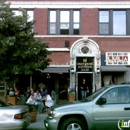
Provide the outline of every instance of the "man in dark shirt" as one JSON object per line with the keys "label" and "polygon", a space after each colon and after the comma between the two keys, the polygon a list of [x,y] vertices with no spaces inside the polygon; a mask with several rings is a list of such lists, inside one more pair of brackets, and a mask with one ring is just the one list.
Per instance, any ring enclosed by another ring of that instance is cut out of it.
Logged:
{"label": "man in dark shirt", "polygon": [[81,93],[82,99],[85,99],[87,97],[87,93],[88,89],[87,84],[85,79],[84,78],[80,87],[81,89]]}

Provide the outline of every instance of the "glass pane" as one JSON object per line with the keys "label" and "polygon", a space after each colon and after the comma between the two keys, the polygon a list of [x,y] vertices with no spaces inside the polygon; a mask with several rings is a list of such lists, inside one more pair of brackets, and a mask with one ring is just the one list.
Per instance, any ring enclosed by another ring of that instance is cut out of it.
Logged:
{"label": "glass pane", "polygon": [[61,23],[60,25],[60,29],[69,29],[69,24],[67,23]]}
{"label": "glass pane", "polygon": [[109,11],[99,11],[99,22],[109,22]]}
{"label": "glass pane", "polygon": [[113,34],[116,35],[126,35],[126,11],[113,11]]}
{"label": "glass pane", "polygon": [[74,17],[73,21],[75,22],[79,22],[79,11],[74,11],[74,14],[73,19]]}
{"label": "glass pane", "polygon": [[50,34],[55,34],[56,32],[56,25],[53,23],[51,23],[50,26]]}
{"label": "glass pane", "polygon": [[109,34],[109,25],[107,24],[99,24],[99,34]]}
{"label": "glass pane", "polygon": [[74,29],[74,35],[78,35],[79,33],[79,29]]}
{"label": "glass pane", "polygon": [[21,15],[22,17],[22,12],[18,10],[14,10],[12,11],[16,14],[14,15],[17,16]]}
{"label": "glass pane", "polygon": [[33,11],[27,11],[28,19],[28,21],[33,21],[34,17],[33,15]]}
{"label": "glass pane", "polygon": [[69,11],[60,11],[60,22],[69,22]]}
{"label": "glass pane", "polygon": [[50,11],[50,22],[56,22],[56,11]]}
{"label": "glass pane", "polygon": [[79,29],[79,24],[74,24],[74,29]]}
{"label": "glass pane", "polygon": [[68,35],[69,34],[69,30],[67,29],[61,29],[60,32],[61,35]]}

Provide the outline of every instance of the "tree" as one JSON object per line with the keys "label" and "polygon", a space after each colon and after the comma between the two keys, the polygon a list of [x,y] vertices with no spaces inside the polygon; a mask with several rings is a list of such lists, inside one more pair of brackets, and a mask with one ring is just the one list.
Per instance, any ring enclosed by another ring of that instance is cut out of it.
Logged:
{"label": "tree", "polygon": [[16,74],[34,74],[36,71],[36,69],[45,69],[49,64],[51,60],[47,57],[52,53],[45,48],[48,48],[48,43],[44,43],[44,39],[40,38],[41,39],[35,39],[34,35],[37,33],[33,32],[33,27],[35,23],[35,21],[28,21],[29,17],[24,9],[19,9],[20,14],[22,15],[16,15],[14,11],[12,10],[10,6],[11,5],[10,3],[6,3],[5,0],[1,0],[0,3],[0,79],[7,81],[14,80]]}

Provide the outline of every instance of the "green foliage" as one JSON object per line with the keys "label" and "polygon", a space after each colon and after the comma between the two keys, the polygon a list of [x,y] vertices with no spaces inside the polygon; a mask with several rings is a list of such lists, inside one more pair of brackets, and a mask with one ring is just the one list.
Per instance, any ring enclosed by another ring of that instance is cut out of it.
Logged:
{"label": "green foliage", "polygon": [[19,9],[21,15],[15,15],[15,14],[10,7],[10,3],[6,3],[4,2],[6,1],[2,0],[0,2],[0,79],[2,79],[6,81],[15,79],[16,74],[32,74],[36,72],[36,69],[45,69],[49,64],[51,60],[46,57],[52,53],[45,48],[48,48],[48,43],[44,43],[44,39],[35,39],[34,36],[36,33],[32,31],[35,23],[35,21],[31,21],[27,22],[29,17],[24,9]]}

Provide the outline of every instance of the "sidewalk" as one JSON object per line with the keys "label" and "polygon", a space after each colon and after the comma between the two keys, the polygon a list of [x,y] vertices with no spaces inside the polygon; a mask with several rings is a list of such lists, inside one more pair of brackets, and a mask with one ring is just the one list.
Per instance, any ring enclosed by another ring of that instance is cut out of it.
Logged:
{"label": "sidewalk", "polygon": [[37,114],[37,117],[36,122],[30,124],[26,129],[27,130],[46,130],[44,126],[44,120],[47,115],[47,113],[43,113],[41,114]]}

